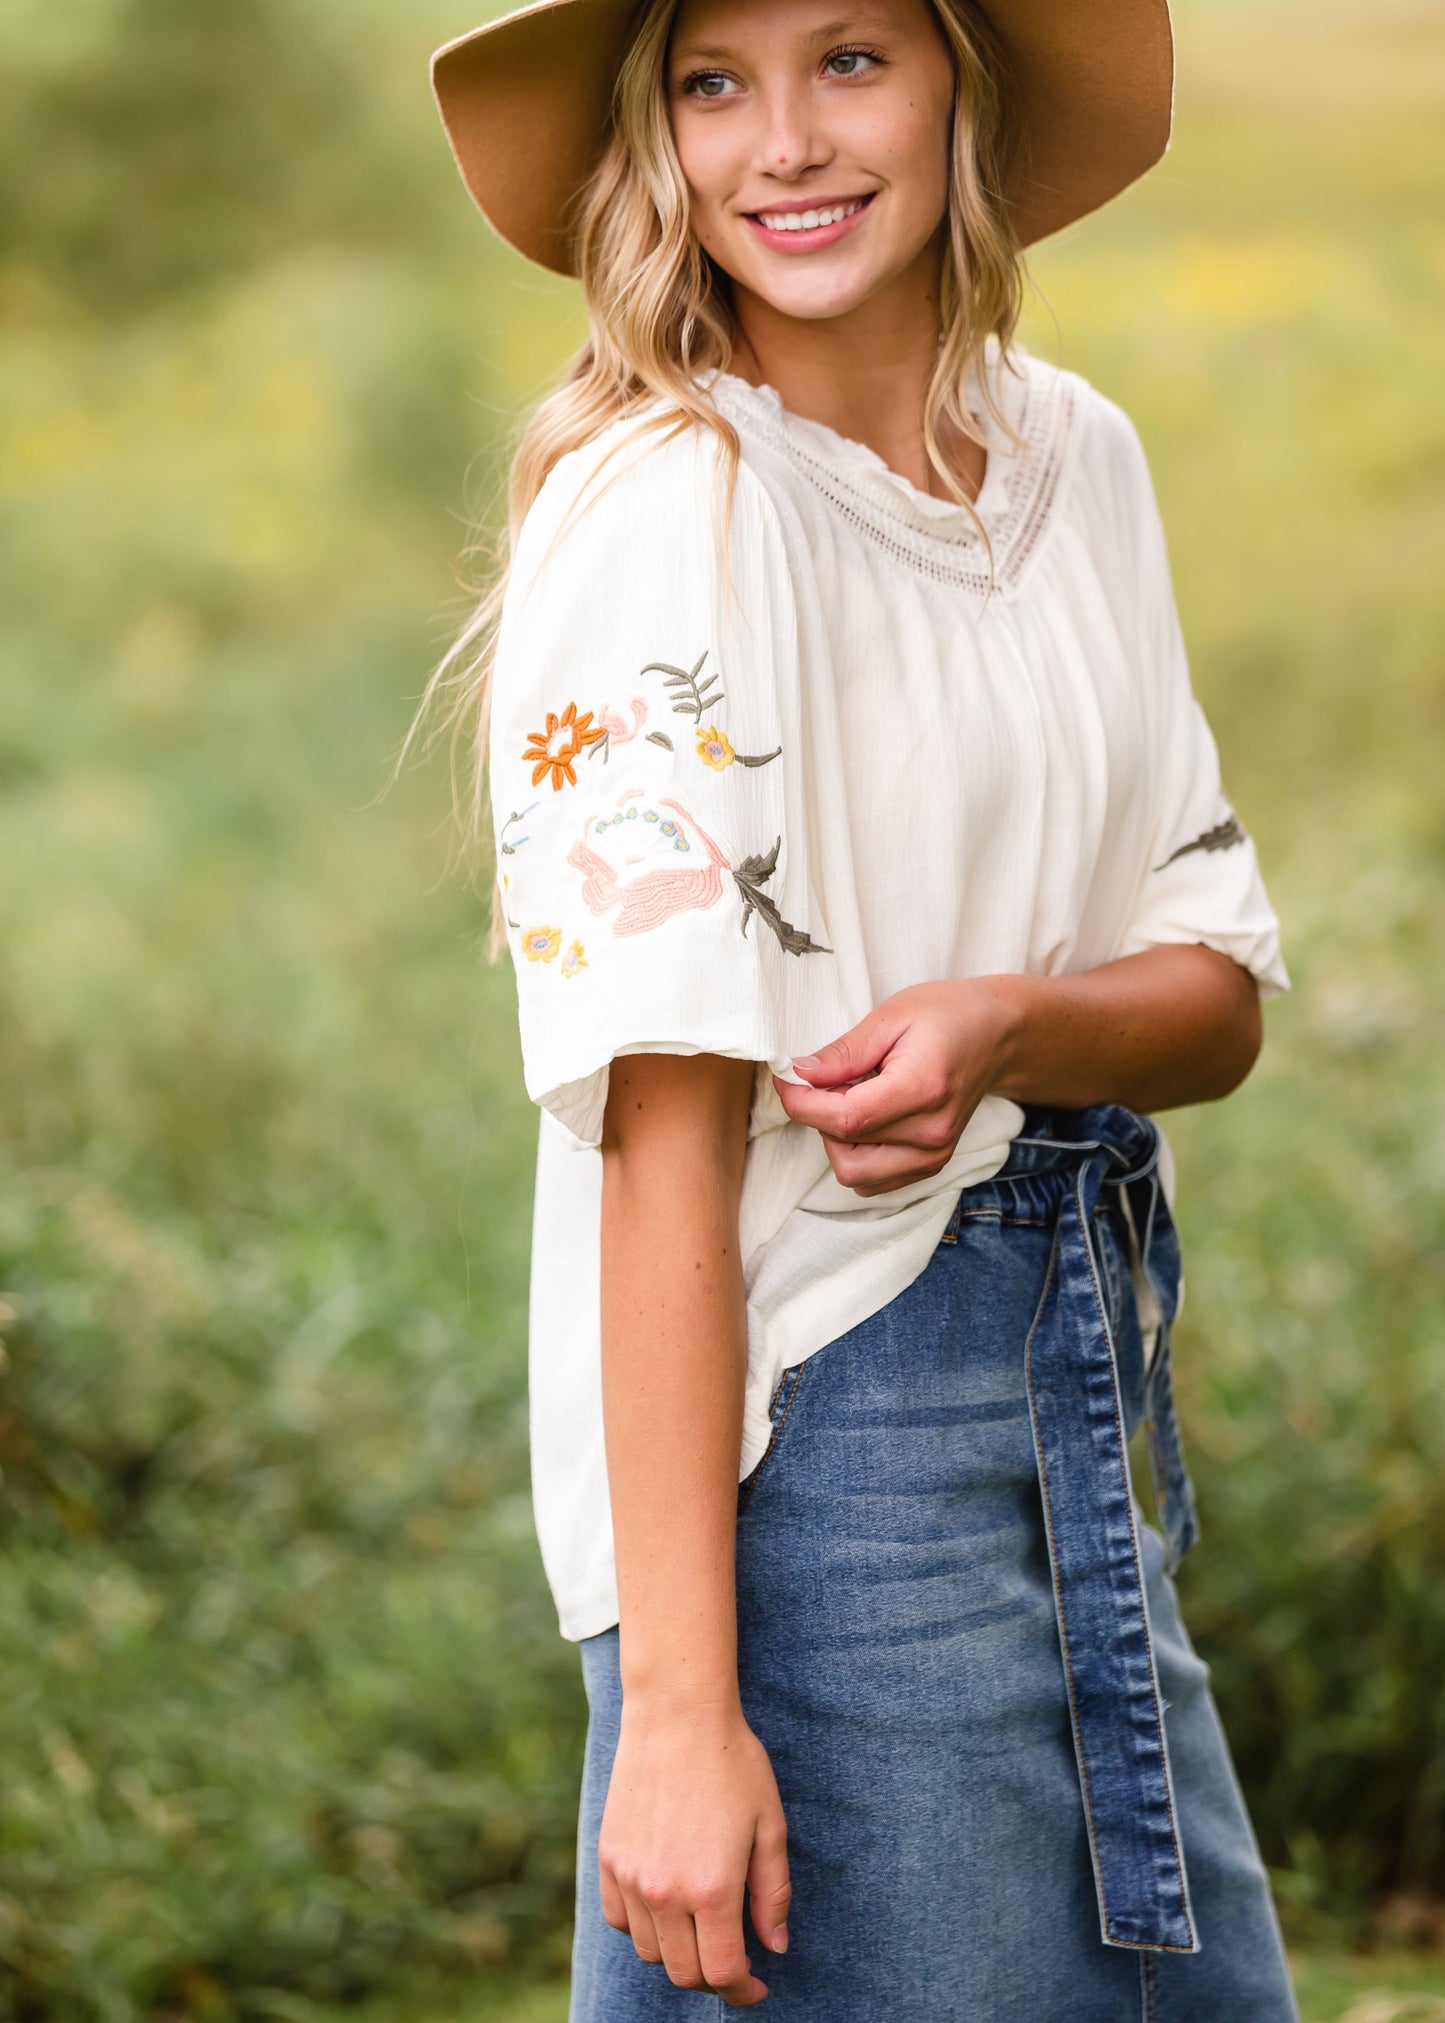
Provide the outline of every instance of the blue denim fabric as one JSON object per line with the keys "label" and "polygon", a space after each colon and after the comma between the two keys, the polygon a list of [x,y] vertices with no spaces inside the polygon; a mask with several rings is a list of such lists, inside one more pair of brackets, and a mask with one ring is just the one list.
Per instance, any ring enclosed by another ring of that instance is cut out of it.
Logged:
{"label": "blue denim fabric", "polygon": [[[1268,1886],[1201,1663],[1180,1619],[1171,1568],[1193,1535],[1193,1507],[1169,1394],[1168,1325],[1178,1300],[1178,1246],[1157,1179],[1155,1127],[1113,1106],[1072,1114],[1031,1113],[1001,1175],[965,1191],[925,1272],[885,1308],[785,1375],[773,1400],[774,1440],[740,1492],[737,1562],[741,1684],[748,1717],[770,1753],[787,1815],[794,1896],[789,1954],[777,1960],[751,1947],[778,2023],[1290,2023],[1297,2017]],[[581,1646],[591,1717],[581,1805],[572,2023],[681,2023],[725,2013],[716,1997],[678,1990],[601,1919],[595,1853],[621,1707],[615,1630]],[[1129,1485],[1126,1440],[1146,1425],[1163,1535],[1144,1522]],[[1130,1266],[1146,1270],[1164,1321],[1147,1367]]]}
{"label": "blue denim fabric", "polygon": [[[1105,1944],[1197,1951],[1171,1782],[1161,1701],[1153,1659],[1127,1458],[1126,1416],[1115,1335],[1119,1296],[1106,1290],[1104,1248],[1094,1237],[1095,1215],[1110,1190],[1121,1198],[1137,1259],[1153,1288],[1160,1324],[1142,1390],[1154,1485],[1170,1572],[1195,1535],[1193,1500],[1174,1417],[1169,1338],[1179,1293],[1179,1248],[1158,1173],[1159,1136],[1153,1124],[1115,1106],[1101,1106],[1059,1123],[1031,1112],[1005,1170],[1017,1179],[1017,1194],[1055,1222],[1044,1292],[1025,1346],[1025,1368],[1066,1681]],[[1125,1359],[1137,1392],[1139,1357]]]}

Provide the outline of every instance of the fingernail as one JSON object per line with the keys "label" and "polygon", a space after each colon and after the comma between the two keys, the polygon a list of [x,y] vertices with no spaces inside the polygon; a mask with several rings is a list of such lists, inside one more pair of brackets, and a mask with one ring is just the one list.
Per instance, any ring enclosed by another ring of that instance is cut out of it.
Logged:
{"label": "fingernail", "polygon": [[788,1933],[786,1925],[781,1925],[774,1930],[772,1941],[772,1950],[778,1953],[786,1953],[788,1946]]}
{"label": "fingernail", "polygon": [[795,1069],[803,1066],[803,1064],[816,1062],[820,1056],[813,1053],[792,1057],[792,1064]]}

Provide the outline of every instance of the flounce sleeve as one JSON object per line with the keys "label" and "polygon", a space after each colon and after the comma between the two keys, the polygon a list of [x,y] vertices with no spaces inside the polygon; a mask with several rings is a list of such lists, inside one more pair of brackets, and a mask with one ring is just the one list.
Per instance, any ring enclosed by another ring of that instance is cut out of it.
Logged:
{"label": "flounce sleeve", "polygon": [[1121,510],[1121,541],[1132,558],[1140,633],[1142,703],[1151,810],[1149,841],[1129,922],[1115,954],[1123,957],[1158,945],[1200,943],[1228,955],[1255,976],[1263,999],[1288,991],[1289,977],[1282,957],[1279,922],[1266,892],[1254,844],[1224,789],[1217,745],[1193,690],[1174,594],[1165,536],[1143,447],[1128,417],[1109,403],[1116,496]]}
{"label": "flounce sleeve", "polygon": [[492,693],[489,758],[498,873],[516,979],[527,1092],[585,1146],[599,1144],[611,1059],[634,1052],[713,1053],[764,1063],[793,1080],[789,1057],[829,1037],[827,995],[802,973],[832,967],[828,937],[812,900],[799,778],[797,633],[785,552],[754,480],[741,470],[724,528],[725,482],[717,438],[695,431],[668,439],[621,425],[558,463],[523,525],[502,614]]}

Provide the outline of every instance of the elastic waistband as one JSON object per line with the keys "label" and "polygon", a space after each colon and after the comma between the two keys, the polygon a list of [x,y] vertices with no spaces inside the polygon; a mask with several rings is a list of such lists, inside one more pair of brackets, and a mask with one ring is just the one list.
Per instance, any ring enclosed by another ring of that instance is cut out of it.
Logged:
{"label": "elastic waistband", "polygon": [[1081,1168],[1098,1155],[1104,1162],[1100,1177],[1102,1187],[1117,1194],[1153,1177],[1161,1158],[1158,1130],[1149,1119],[1116,1105],[1101,1105],[1076,1111],[1027,1107],[1019,1134],[1013,1139],[1005,1164],[993,1175],[960,1190],[942,1240],[953,1241],[962,1218],[979,1213],[1000,1213],[1010,1219],[1053,1220],[1061,1194]]}
{"label": "elastic waistband", "polygon": [[1159,1130],[1152,1120],[1119,1105],[1105,1104],[1072,1111],[1026,1106],[1020,1131],[1012,1143],[1006,1163],[995,1178],[1009,1178],[1061,1170],[1074,1170],[1100,1152],[1106,1159],[1105,1184],[1131,1184],[1155,1173],[1160,1155]]}

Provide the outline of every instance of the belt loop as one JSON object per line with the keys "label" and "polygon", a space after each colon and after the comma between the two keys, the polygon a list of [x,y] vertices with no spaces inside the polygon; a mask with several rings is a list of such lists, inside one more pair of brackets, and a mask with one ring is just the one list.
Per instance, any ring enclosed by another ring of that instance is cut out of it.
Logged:
{"label": "belt loop", "polygon": [[1154,1484],[1154,1504],[1164,1538],[1164,1573],[1173,1574],[1184,1555],[1198,1540],[1198,1514],[1194,1508],[1194,1489],[1184,1462],[1184,1445],[1174,1404],[1174,1356],[1170,1347],[1180,1298],[1180,1239],[1164,1195],[1164,1185],[1157,1167],[1146,1178],[1151,1195],[1142,1265],[1160,1313],[1160,1329],[1143,1385],[1143,1429],[1150,1446],[1150,1478]]}
{"label": "belt loop", "polygon": [[1141,1205],[1133,1198],[1147,1189],[1140,1265],[1158,1314],[1156,1341],[1146,1370],[1144,1419],[1155,1507],[1166,1548],[1165,1571],[1172,1575],[1186,1552],[1197,1542],[1199,1533],[1194,1493],[1184,1459],[1172,1384],[1172,1330],[1178,1307],[1181,1261],[1177,1234],[1156,1165],[1145,1176],[1126,1182],[1123,1190],[1133,1223]]}
{"label": "belt loop", "polygon": [[1145,1268],[1145,1243],[1140,1235],[1130,1188],[1126,1186],[1119,1189],[1120,1204],[1129,1236],[1130,1250],[1130,1273],[1135,1295],[1137,1313],[1144,1351],[1144,1363],[1146,1378],[1159,1344],[1161,1312],[1152,1281]]}

